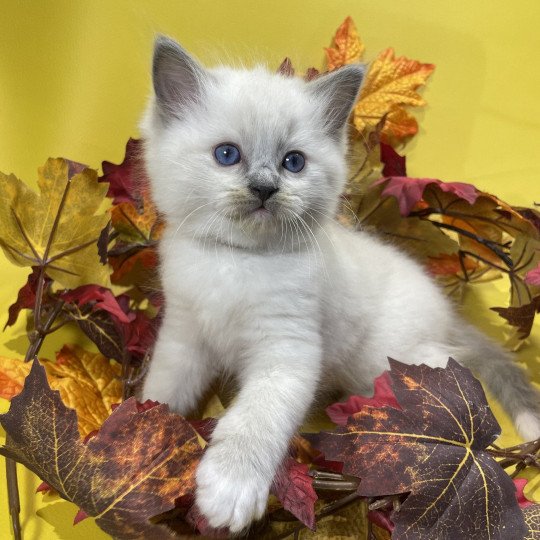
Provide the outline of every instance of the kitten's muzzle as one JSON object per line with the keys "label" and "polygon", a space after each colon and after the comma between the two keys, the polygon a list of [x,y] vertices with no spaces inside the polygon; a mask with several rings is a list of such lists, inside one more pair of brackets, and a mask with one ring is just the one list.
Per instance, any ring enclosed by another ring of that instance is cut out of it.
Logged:
{"label": "kitten's muzzle", "polygon": [[264,185],[250,184],[248,187],[251,193],[257,196],[260,200],[262,205],[267,200],[273,195],[279,191],[279,188],[272,186]]}

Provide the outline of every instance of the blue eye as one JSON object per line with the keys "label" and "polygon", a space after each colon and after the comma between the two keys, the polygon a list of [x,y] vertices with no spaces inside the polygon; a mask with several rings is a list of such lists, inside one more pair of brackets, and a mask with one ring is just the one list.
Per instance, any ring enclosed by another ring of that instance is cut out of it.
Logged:
{"label": "blue eye", "polygon": [[225,166],[230,166],[238,163],[241,158],[240,151],[235,145],[229,144],[223,144],[216,147],[214,151],[214,156],[218,163]]}
{"label": "blue eye", "polygon": [[300,172],[304,167],[305,163],[305,159],[302,153],[296,152],[289,152],[283,160],[282,165],[284,168],[291,172],[296,173]]}

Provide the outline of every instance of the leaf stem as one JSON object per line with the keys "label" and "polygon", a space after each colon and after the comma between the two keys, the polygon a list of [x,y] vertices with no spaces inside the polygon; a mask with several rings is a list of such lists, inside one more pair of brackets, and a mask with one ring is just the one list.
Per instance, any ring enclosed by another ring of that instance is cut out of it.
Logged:
{"label": "leaf stem", "polygon": [[[316,522],[325,517],[332,514],[341,509],[346,507],[359,500],[365,498],[356,492],[354,492],[327,505],[315,516]],[[276,536],[271,540],[281,540],[296,534],[300,531],[307,527],[304,524],[300,523],[292,529]]]}
{"label": "leaf stem", "polygon": [[20,512],[20,503],[17,476],[16,462],[10,458],[6,458],[6,474],[8,493],[8,502],[13,532],[15,540],[21,540],[22,536],[19,516]]}

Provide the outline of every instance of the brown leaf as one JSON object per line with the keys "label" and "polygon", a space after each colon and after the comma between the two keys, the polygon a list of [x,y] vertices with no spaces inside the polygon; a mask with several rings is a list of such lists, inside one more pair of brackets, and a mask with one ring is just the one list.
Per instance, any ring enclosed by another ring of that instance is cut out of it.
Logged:
{"label": "brown leaf", "polygon": [[[33,267],[31,273],[28,277],[27,283],[19,290],[16,302],[9,307],[8,314],[8,319],[5,325],[4,329],[15,324],[22,309],[33,309],[35,304],[36,299],[37,285],[40,271],[38,267]],[[43,278],[45,279],[42,298],[46,295],[52,280],[46,276]]]}
{"label": "brown leaf", "polygon": [[496,312],[513,326],[517,328],[520,333],[520,338],[524,339],[530,335],[536,313],[540,313],[540,296],[536,296],[530,303],[516,307],[510,307],[506,308],[502,307],[493,307],[492,310]]}
{"label": "brown leaf", "polygon": [[524,509],[523,511],[528,530],[525,540],[540,540],[540,504],[535,504]]}
{"label": "brown leaf", "polygon": [[345,473],[362,478],[357,493],[366,496],[377,496],[401,493],[410,493],[400,510],[392,515],[395,537],[405,540],[453,540],[457,538],[504,540],[523,537],[526,529],[522,514],[518,505],[512,480],[485,450],[500,435],[500,429],[488,405],[481,386],[468,370],[450,359],[446,369],[407,365],[391,360],[391,375],[393,390],[402,410],[386,406],[381,408],[365,407],[351,418],[346,427],[339,427],[333,432],[321,433],[315,446],[324,453],[327,459],[343,461]]}
{"label": "brown leaf", "polygon": [[194,489],[194,472],[201,454],[195,432],[181,416],[170,413],[166,405],[158,405],[142,413],[137,411],[136,401],[132,398],[120,405],[105,422],[97,434],[84,444],[78,434],[76,412],[66,407],[60,399],[58,392],[52,391],[48,385],[43,367],[35,360],[22,392],[12,400],[8,413],[0,416],[0,422],[7,433],[6,445],[0,449],[0,453],[22,463],[55,489],[66,499],[75,503],[89,515],[96,517],[96,522],[105,532],[119,539],[173,538],[166,528],[152,523],[150,518],[174,508],[174,500]]}
{"label": "brown leaf", "polygon": [[295,71],[291,61],[290,58],[286,57],[282,62],[278,68],[277,73],[282,75],[286,77],[293,77],[295,73]]}

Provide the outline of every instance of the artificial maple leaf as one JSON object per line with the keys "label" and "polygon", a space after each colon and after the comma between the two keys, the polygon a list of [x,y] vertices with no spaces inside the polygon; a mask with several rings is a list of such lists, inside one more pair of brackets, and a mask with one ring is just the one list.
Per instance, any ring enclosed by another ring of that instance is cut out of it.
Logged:
{"label": "artificial maple leaf", "polygon": [[144,191],[141,194],[141,202],[138,207],[130,203],[121,203],[112,208],[111,215],[112,224],[118,235],[117,241],[109,253],[109,260],[114,270],[112,277],[112,282],[119,282],[127,273],[131,271],[137,262],[145,268],[155,268],[157,264],[156,246],[163,230],[163,223],[158,217],[155,206],[151,200],[148,192]]}
{"label": "artificial maple leaf", "polygon": [[61,293],[59,297],[66,302],[74,303],[81,307],[87,305],[91,305],[91,311],[103,310],[116,317],[119,322],[129,323],[130,319],[127,314],[123,311],[117,299],[110,289],[96,285],[84,285],[72,290]]}
{"label": "artificial maple leaf", "polygon": [[305,76],[304,74],[304,80],[308,82],[318,77],[320,73],[316,68],[312,67],[311,67],[306,70]]}
{"label": "artificial maple leaf", "polygon": [[496,312],[513,326],[517,328],[521,339],[525,339],[530,335],[536,313],[540,313],[540,296],[535,296],[531,302],[517,307],[494,307],[490,309]]}
{"label": "artificial maple leaf", "polygon": [[140,140],[130,138],[126,145],[125,156],[123,162],[117,165],[107,161],[102,161],[102,169],[104,174],[99,178],[99,182],[106,182],[109,184],[107,196],[112,198],[115,205],[124,202],[130,203],[138,206],[140,203],[139,193],[142,187],[147,184],[147,179],[141,159],[142,151]]}
{"label": "artificial maple leaf", "polygon": [[282,75],[286,77],[293,77],[295,73],[295,71],[291,61],[290,58],[286,57],[282,62],[278,68],[277,73]]}
{"label": "artificial maple leaf", "polygon": [[403,106],[421,106],[426,103],[417,92],[418,87],[424,84],[436,66],[432,64],[425,64],[403,57],[395,58],[393,49],[389,48],[381,53],[371,64],[364,81],[360,92],[359,99],[353,111],[353,122],[357,130],[361,133],[367,128],[375,126],[383,116],[388,115],[388,121],[383,129],[382,135],[383,141],[390,143],[394,140],[416,132],[416,121],[411,122],[411,116],[403,110]]}
{"label": "artificial maple leaf", "polygon": [[406,157],[400,155],[389,145],[382,143],[380,145],[380,159],[384,166],[381,174],[385,177],[406,177]]}
{"label": "artificial maple leaf", "polygon": [[313,479],[308,473],[309,467],[305,464],[299,463],[291,457],[287,457],[277,472],[272,484],[271,491],[278,499],[284,508],[290,512],[300,521],[313,530],[315,529],[315,504],[317,496],[313,487]]}
{"label": "artificial maple leaf", "polygon": [[355,395],[350,396],[345,403],[334,403],[326,408],[326,412],[331,420],[335,423],[343,426],[347,424],[348,419],[367,405],[374,407],[380,407],[386,405],[396,408],[400,408],[392,389],[389,373],[385,372],[374,380],[374,393],[373,397],[369,398],[363,396]]}
{"label": "artificial maple leaf", "polygon": [[[5,325],[4,329],[15,324],[22,309],[33,309],[36,301],[37,286],[40,270],[38,267],[33,267],[31,273],[28,277],[26,284],[19,290],[17,300],[8,308],[8,319]],[[52,281],[51,279],[46,276],[43,289],[43,296],[45,296]]]}
{"label": "artificial maple leaf", "polygon": [[540,540],[540,504],[535,504],[524,509],[523,512],[528,531],[526,536],[524,540]]}
{"label": "artificial maple leaf", "polygon": [[471,205],[475,203],[479,193],[473,185],[459,182],[445,182],[435,179],[400,177],[390,177],[379,180],[375,185],[382,184],[386,184],[382,192],[382,196],[394,196],[398,202],[401,216],[408,216],[419,201],[421,201],[425,190],[427,186],[434,185],[440,190],[444,192],[449,192],[466,201]]}
{"label": "artificial maple leaf", "polygon": [[9,411],[0,417],[0,422],[7,434],[6,444],[0,449],[0,453],[23,464],[60,493],[62,497],[75,503],[90,516],[95,517],[97,524],[107,533],[118,539],[174,538],[167,528],[150,522],[150,518],[174,508],[175,499],[193,491],[195,482],[194,472],[202,452],[193,429],[181,416],[170,413],[166,405],[159,405],[138,413],[134,397],[121,404],[103,424],[96,435],[84,444],[79,435],[75,410],[65,407],[57,392],[50,389],[42,366],[35,360],[22,392],[12,400]]}
{"label": "artificial maple leaf", "polygon": [[380,138],[387,144],[395,147],[401,144],[404,139],[414,136],[418,133],[418,123],[414,116],[413,116],[402,107],[397,105],[395,105],[390,107],[389,111],[385,118],[385,128]]}
{"label": "artificial maple leaf", "polygon": [[75,345],[64,345],[56,356],[56,362],[48,362],[44,364],[52,388],[59,391],[62,400],[65,405],[76,410],[81,434],[84,438],[91,431],[99,429],[102,424],[111,412],[113,404],[120,402],[122,397],[121,368],[119,364],[110,362],[107,358],[98,353],[93,353]]}
{"label": "artificial maple leaf", "polygon": [[334,39],[334,47],[324,49],[326,51],[328,71],[330,71],[347,64],[356,63],[361,60],[365,47],[360,38],[355,25],[350,16],[345,19],[336,32]]}
{"label": "artificial maple leaf", "polygon": [[456,253],[447,254],[443,253],[436,256],[429,256],[426,264],[426,268],[430,274],[436,277],[443,276],[448,276],[455,275],[460,273],[467,272],[467,275],[478,268],[478,263],[468,257],[464,257],[460,259],[459,255]]}
{"label": "artificial maple leaf", "polygon": [[123,332],[121,327],[111,314],[103,310],[83,312],[76,304],[66,307],[67,317],[76,323],[80,328],[96,346],[105,357],[122,362],[126,354]]}
{"label": "artificial maple leaf", "polygon": [[405,540],[469,538],[499,540],[524,537],[526,529],[522,513],[518,505],[512,480],[485,450],[500,435],[500,428],[490,410],[480,384],[467,369],[450,359],[446,369],[407,365],[391,360],[390,376],[394,393],[402,410],[387,406],[380,408],[366,406],[349,420],[347,426],[316,436],[315,445],[329,459],[343,461],[345,473],[361,478],[357,493],[366,496],[378,496],[396,493],[410,493],[399,511],[392,514],[396,537]]}
{"label": "artificial maple leaf", "polygon": [[[121,369],[118,364],[111,364],[108,359],[99,354],[93,353],[73,345],[66,345],[57,353],[56,362],[42,360],[50,386],[55,390],[59,390],[63,404],[76,410],[79,422],[79,429],[82,437],[99,428],[111,412],[113,404],[121,401],[122,395],[122,387],[120,379]],[[17,359],[0,357],[0,397],[10,399],[19,394],[30,371],[31,364]]]}
{"label": "artificial maple leaf", "polygon": [[80,172],[81,166],[63,159],[49,159],[44,166],[38,169],[39,195],[13,175],[0,174],[0,244],[9,260],[20,266],[45,266],[47,275],[66,287],[73,288],[84,283],[109,284],[109,270],[98,261],[97,241],[108,220],[108,215],[97,213],[105,195],[106,187],[98,184],[96,171],[86,168]]}
{"label": "artificial maple leaf", "polygon": [[21,392],[24,384],[24,381],[30,370],[30,365],[21,360],[16,360],[6,357],[0,356],[0,397],[9,401],[13,397]]}

